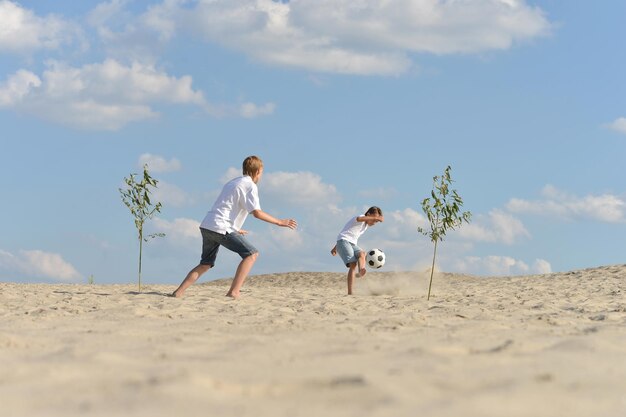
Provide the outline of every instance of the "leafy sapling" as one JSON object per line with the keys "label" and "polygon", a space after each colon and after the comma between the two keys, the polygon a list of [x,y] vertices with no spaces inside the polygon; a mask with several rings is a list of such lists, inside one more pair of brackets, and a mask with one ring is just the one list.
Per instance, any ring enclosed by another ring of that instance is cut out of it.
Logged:
{"label": "leafy sapling", "polygon": [[144,236],[144,224],[146,220],[152,218],[156,212],[160,212],[162,205],[159,201],[153,205],[150,199],[150,188],[157,188],[158,181],[153,178],[149,175],[147,163],[143,168],[143,179],[139,182],[136,181],[137,174],[132,174],[124,179],[128,189],[119,189],[122,200],[134,217],[134,221],[138,232],[139,246],[139,257],[138,284],[139,292],[141,292],[142,256],[143,242],[156,237],[164,237],[165,233],[156,233]]}
{"label": "leafy sapling", "polygon": [[471,218],[471,213],[467,211],[460,213],[463,202],[456,190],[450,190],[450,186],[453,181],[450,174],[451,168],[449,165],[445,170],[443,175],[433,177],[433,189],[430,196],[422,201],[421,206],[427,217],[430,225],[430,229],[426,230],[418,226],[418,232],[429,237],[434,244],[434,250],[431,270],[430,273],[430,280],[427,300],[430,298],[438,242],[443,240],[448,230],[453,230],[459,227],[464,222],[469,223]]}

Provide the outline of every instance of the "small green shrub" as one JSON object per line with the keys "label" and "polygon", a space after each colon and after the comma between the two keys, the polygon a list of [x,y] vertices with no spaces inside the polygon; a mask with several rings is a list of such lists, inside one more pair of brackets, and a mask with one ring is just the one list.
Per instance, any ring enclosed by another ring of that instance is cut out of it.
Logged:
{"label": "small green shrub", "polygon": [[161,210],[162,204],[159,202],[153,205],[150,199],[150,188],[157,188],[158,181],[150,176],[148,170],[148,166],[144,164],[143,171],[143,179],[139,182],[136,181],[137,174],[132,174],[124,179],[128,189],[119,189],[122,200],[134,217],[134,222],[138,232],[139,246],[139,257],[138,284],[139,292],[141,292],[142,256],[143,242],[156,237],[164,237],[165,233],[155,233],[144,237],[143,227],[146,220],[152,218],[155,213]]}
{"label": "small green shrub", "polygon": [[427,300],[430,298],[438,242],[443,240],[448,230],[453,230],[460,226],[463,222],[469,223],[471,218],[471,213],[468,211],[460,213],[463,202],[456,190],[450,190],[450,186],[453,181],[450,174],[451,168],[449,165],[445,170],[443,175],[433,177],[433,188],[431,192],[431,196],[423,200],[421,205],[430,223],[430,229],[426,230],[418,226],[418,232],[429,237],[434,244],[434,249]]}

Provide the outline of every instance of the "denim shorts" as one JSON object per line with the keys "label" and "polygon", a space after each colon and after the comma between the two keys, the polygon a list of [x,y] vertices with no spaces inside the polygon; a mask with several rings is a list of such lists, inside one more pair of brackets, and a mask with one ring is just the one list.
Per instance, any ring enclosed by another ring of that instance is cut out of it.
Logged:
{"label": "denim shorts", "polygon": [[356,245],[343,239],[337,240],[336,249],[338,254],[347,267],[349,267],[351,263],[356,263],[359,255],[363,250]]}
{"label": "denim shorts", "polygon": [[220,245],[240,255],[242,259],[259,252],[244,236],[237,232],[222,234],[202,228],[200,228],[203,240],[201,260],[199,264],[214,266]]}

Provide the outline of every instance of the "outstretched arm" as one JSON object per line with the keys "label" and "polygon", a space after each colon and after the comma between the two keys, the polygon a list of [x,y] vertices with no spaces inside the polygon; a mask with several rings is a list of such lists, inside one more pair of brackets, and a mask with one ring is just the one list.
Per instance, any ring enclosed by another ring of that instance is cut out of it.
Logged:
{"label": "outstretched arm", "polygon": [[356,219],[357,222],[364,222],[370,220],[370,221],[379,222],[383,222],[384,220],[384,216],[380,216],[376,215],[377,216],[370,216],[364,215],[362,216],[358,216]]}
{"label": "outstretched arm", "polygon": [[251,214],[256,218],[263,221],[282,227],[287,227],[293,230],[297,228],[297,224],[296,220],[292,219],[278,219],[263,211],[259,209],[251,211]]}

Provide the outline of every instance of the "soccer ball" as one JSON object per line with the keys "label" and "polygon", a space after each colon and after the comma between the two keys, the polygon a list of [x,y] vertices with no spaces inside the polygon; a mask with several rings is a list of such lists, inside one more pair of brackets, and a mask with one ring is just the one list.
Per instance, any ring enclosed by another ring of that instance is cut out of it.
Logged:
{"label": "soccer ball", "polygon": [[379,249],[372,249],[367,253],[366,258],[366,262],[369,267],[377,269],[382,267],[385,263],[385,256],[384,252]]}

